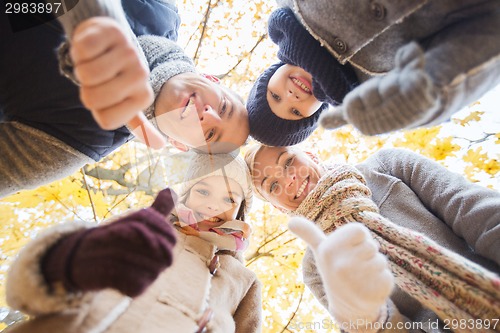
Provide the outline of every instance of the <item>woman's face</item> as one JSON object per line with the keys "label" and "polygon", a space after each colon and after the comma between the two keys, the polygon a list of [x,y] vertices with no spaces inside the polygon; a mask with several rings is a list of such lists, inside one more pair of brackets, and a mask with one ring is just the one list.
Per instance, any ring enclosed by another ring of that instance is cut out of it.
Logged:
{"label": "woman's face", "polygon": [[191,188],[185,204],[189,208],[193,211],[198,222],[198,226],[201,231],[207,231],[215,227],[221,226],[224,222],[236,219],[240,207],[243,201],[244,197],[243,191],[240,185],[233,179],[221,176],[210,176],[198,182]]}
{"label": "woman's face", "polygon": [[321,106],[322,102],[318,101],[312,93],[312,75],[301,68],[293,65],[285,64],[277,69],[268,82],[267,96],[267,100],[271,109],[275,115],[283,119],[294,120],[298,120],[309,117],[317,111]]}
{"label": "woman's face", "polygon": [[243,145],[249,134],[249,127],[248,114],[244,105],[233,93],[199,74],[195,73],[183,73],[173,77],[164,84],[155,102],[155,115],[160,130],[172,139],[191,148],[196,148],[214,153],[226,152],[231,151]]}
{"label": "woman's face", "polygon": [[261,148],[257,153],[255,157],[252,169],[252,180],[254,185],[260,194],[267,200],[276,207],[288,211],[294,211],[309,193],[317,184],[323,173],[323,168],[306,153],[298,149],[290,147],[266,147]]}

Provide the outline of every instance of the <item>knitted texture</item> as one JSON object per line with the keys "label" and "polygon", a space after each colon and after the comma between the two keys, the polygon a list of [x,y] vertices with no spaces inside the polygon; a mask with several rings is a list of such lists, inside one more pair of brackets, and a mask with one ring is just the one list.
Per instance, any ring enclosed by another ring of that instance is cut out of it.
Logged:
{"label": "knitted texture", "polygon": [[[247,104],[250,126],[250,133],[253,138],[266,145],[273,146],[290,146],[302,142],[315,130],[320,115],[327,107],[327,103],[331,105],[337,105],[341,103],[348,92],[352,90],[358,83],[357,77],[350,65],[342,65],[316,40],[306,30],[297,19],[290,8],[280,8],[272,13],[269,19],[268,28],[270,38],[279,46],[278,57],[282,62],[272,66],[259,76],[250,93]],[[285,63],[300,67],[312,75],[313,95],[320,101],[325,103],[314,114],[307,118],[298,120],[288,120],[280,118],[272,112],[267,99],[267,86],[272,74]]]}
{"label": "knitted texture", "polygon": [[[227,154],[212,154],[194,153],[191,159],[183,181],[180,185],[179,191],[181,199],[187,195],[190,190],[195,184],[208,177],[214,176],[218,176],[232,179],[242,187],[245,203],[245,212],[248,212],[251,206],[253,195],[249,170],[244,160],[235,152]],[[221,183],[220,186],[228,186],[224,183]]]}
{"label": "knitted texture", "polygon": [[[193,62],[184,52],[180,46],[164,37],[148,35],[150,36],[139,36],[138,40],[148,62],[150,71],[149,81],[152,87],[156,99],[164,83],[174,76],[180,74],[190,72],[196,72]],[[158,127],[155,118],[155,101],[153,104],[145,110],[146,117],[151,120],[154,125]]]}
{"label": "knitted texture", "polygon": [[277,63],[268,68],[259,76],[251,90],[247,102],[247,106],[250,128],[250,135],[256,140],[266,145],[273,146],[289,146],[297,144],[305,140],[316,129],[318,120],[321,113],[328,104],[323,104],[321,108],[312,115],[306,118],[298,120],[291,120],[283,119],[274,114],[271,109],[267,100],[267,88],[269,80],[279,67],[285,63]]}
{"label": "knitted texture", "polygon": [[364,134],[371,135],[389,132],[403,128],[420,126],[430,121],[441,104],[438,97],[438,92],[431,79],[424,69],[424,52],[416,42],[411,42],[397,51],[395,62],[397,66],[385,76],[372,78],[355,89],[346,96],[343,105],[328,113],[324,113],[320,121],[322,126],[326,128],[335,128],[343,124],[340,118],[352,124]]}
{"label": "knitted texture", "polygon": [[270,14],[268,29],[271,40],[279,46],[278,57],[282,62],[300,67],[313,76],[313,94],[319,101],[326,102],[332,105],[337,105],[342,103],[345,96],[359,83],[356,75],[350,64],[342,65],[315,39],[309,33],[298,20],[290,8],[281,8]]}
{"label": "knitted texture", "polygon": [[42,273],[50,286],[60,282],[67,291],[85,291],[100,290],[106,288],[114,288],[126,295],[134,297],[142,293],[156,278],[160,272],[172,264],[172,250],[176,242],[175,232],[165,218],[174,206],[175,197],[170,190],[166,189],[159,193],[152,207],[135,212],[107,225],[77,231],[63,238],[48,250],[42,261]]}
{"label": "knitted texture", "polygon": [[[497,275],[442,247],[425,236],[412,230],[400,227],[380,215],[377,207],[370,197],[371,193],[362,176],[354,167],[346,165],[329,166],[326,173],[294,213],[305,217],[315,222],[327,234],[344,224],[357,221],[368,227],[374,239],[378,241],[381,252],[387,256],[396,284],[404,291],[433,311],[442,319],[488,319],[497,318],[500,314],[500,279]],[[472,332],[473,330],[463,329],[456,332]]]}
{"label": "knitted texture", "polygon": [[[337,321],[346,327],[356,325],[358,329],[363,327],[365,332],[376,331],[368,327],[378,319],[383,322],[387,316],[386,311],[386,304],[394,284],[394,279],[391,273],[385,256],[377,251],[377,243],[371,236],[368,229],[359,223],[350,223],[340,227],[326,237],[321,229],[309,221],[300,217],[292,217],[288,225],[290,230],[306,242],[314,254],[317,270],[320,275],[328,302],[329,311]],[[371,283],[366,283],[367,279]]]}

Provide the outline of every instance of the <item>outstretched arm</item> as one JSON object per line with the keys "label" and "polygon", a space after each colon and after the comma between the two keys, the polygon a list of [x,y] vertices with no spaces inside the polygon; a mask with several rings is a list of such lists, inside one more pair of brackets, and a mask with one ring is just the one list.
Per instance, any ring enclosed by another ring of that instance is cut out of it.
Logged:
{"label": "outstretched arm", "polygon": [[128,23],[119,1],[103,0],[78,1],[76,6],[58,18],[62,25],[70,41],[69,59],[64,54],[60,57],[70,63],[68,76],[77,80],[80,86],[80,97],[84,105],[88,108],[99,125],[104,129],[115,129],[126,124],[141,141],[154,148],[161,148],[167,143],[162,135],[148,122],[142,111],[152,104],[154,98],[153,93],[148,81],[149,72],[146,60]]}
{"label": "outstretched arm", "polygon": [[409,187],[426,207],[430,211],[443,221],[459,236],[465,239],[468,244],[478,253],[500,264],[500,211],[500,193],[496,191],[471,183],[460,175],[452,172],[435,162],[420,155],[404,149],[383,149],[373,156],[383,168],[385,172],[399,179]]}
{"label": "outstretched arm", "polygon": [[[380,327],[400,328],[395,324],[406,320],[399,313],[389,298],[393,285],[393,277],[388,267],[387,261],[383,255],[377,251],[377,246],[365,227],[358,223],[351,223],[339,228],[327,236],[311,222],[302,218],[293,217],[289,223],[289,228],[309,245],[303,263],[304,281],[316,297],[328,310],[344,332],[378,332]],[[396,332],[407,332],[403,329]],[[395,325],[385,325],[389,322]]]}
{"label": "outstretched arm", "polygon": [[95,226],[85,223],[70,222],[48,229],[22,249],[19,256],[9,269],[7,284],[7,301],[10,306],[31,315],[38,315],[59,312],[79,306],[85,292],[112,288],[128,296],[135,297],[142,293],[172,261],[172,250],[177,239],[172,227],[165,218],[174,206],[175,196],[167,189],[160,192],[152,206],[122,217],[110,224]]}
{"label": "outstretched arm", "polygon": [[343,105],[330,112],[322,114],[321,124],[328,129],[338,127],[344,120],[352,124],[364,134],[373,135],[401,129],[442,123],[450,118],[457,111],[480,98],[488,91],[500,84],[500,13],[497,2],[492,1],[482,5],[482,14],[473,16],[454,24],[426,39],[405,45],[398,50],[395,59],[396,64],[395,68],[382,77],[375,77],[363,83],[346,96]]}

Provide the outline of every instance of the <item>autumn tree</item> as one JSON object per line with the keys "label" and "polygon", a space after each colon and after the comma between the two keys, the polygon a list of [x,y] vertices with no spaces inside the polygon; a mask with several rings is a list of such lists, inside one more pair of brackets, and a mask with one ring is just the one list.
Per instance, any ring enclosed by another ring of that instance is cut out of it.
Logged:
{"label": "autumn tree", "polygon": [[[173,186],[181,181],[187,162],[185,155],[170,147],[160,151],[153,151],[133,140],[100,162],[85,167],[71,176],[31,191],[23,191],[0,201],[0,284],[4,285],[6,269],[9,263],[21,247],[41,230],[65,220],[78,219],[98,222],[130,209],[149,205],[158,191],[167,186]],[[302,146],[317,153],[322,160],[330,159],[355,164],[361,162],[382,147],[405,147],[437,161],[452,170],[463,174],[472,182],[500,190],[500,120],[499,99],[494,97],[500,95],[500,86],[486,98],[464,109],[450,122],[439,126],[403,131],[372,137],[363,136],[349,125],[334,131],[316,130]],[[178,1],[179,11],[183,21],[179,43],[194,60],[200,71],[216,75],[227,85],[244,97],[248,94],[254,79],[267,67],[276,61],[276,47],[267,37],[266,23],[268,15],[275,7],[274,1],[212,0],[198,1]],[[305,245],[286,230],[287,217],[270,205],[256,199],[249,220],[254,230],[250,247],[246,253],[246,265],[256,272],[263,284],[264,332],[334,332],[335,328],[328,315],[305,287],[301,279],[300,267]],[[3,287],[0,296],[0,325],[5,326],[21,317],[5,307]]]}

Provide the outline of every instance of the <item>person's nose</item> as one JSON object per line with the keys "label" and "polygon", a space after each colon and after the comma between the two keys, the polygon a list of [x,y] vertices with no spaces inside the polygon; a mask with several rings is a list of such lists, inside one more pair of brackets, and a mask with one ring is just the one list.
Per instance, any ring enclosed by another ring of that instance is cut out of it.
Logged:
{"label": "person's nose", "polygon": [[289,100],[295,101],[300,99],[300,95],[299,94],[295,89],[291,88],[290,87],[287,91],[287,96]]}
{"label": "person's nose", "polygon": [[221,118],[217,111],[213,109],[210,105],[207,104],[199,114],[199,118],[200,122],[205,123],[217,124],[217,123],[221,122]]}
{"label": "person's nose", "polygon": [[219,204],[215,202],[209,202],[208,204],[207,202],[207,207],[208,211],[215,213],[213,214],[220,212],[221,208]]}
{"label": "person's nose", "polygon": [[293,83],[289,83],[286,87],[288,99],[294,101],[298,101],[302,99],[303,95],[298,87],[296,87]]}
{"label": "person's nose", "polygon": [[292,172],[288,172],[285,177],[285,186],[288,187],[292,185],[296,180],[296,175],[293,173]]}

